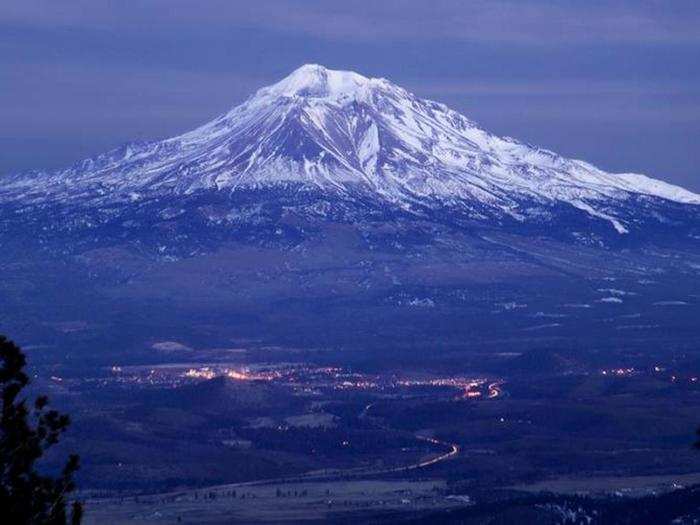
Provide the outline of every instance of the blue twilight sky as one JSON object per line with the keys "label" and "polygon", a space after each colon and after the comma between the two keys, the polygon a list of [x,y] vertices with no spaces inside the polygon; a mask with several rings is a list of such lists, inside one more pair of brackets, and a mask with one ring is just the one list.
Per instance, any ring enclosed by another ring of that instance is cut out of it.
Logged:
{"label": "blue twilight sky", "polygon": [[495,133],[508,135],[617,171],[638,171],[700,190],[700,0],[573,1],[561,0],[146,0],[3,0],[0,6],[0,174],[24,169],[60,167],[133,139],[162,138],[183,132],[231,108],[260,86],[274,82],[302,64],[312,62],[390,79],[420,96],[445,102]]}

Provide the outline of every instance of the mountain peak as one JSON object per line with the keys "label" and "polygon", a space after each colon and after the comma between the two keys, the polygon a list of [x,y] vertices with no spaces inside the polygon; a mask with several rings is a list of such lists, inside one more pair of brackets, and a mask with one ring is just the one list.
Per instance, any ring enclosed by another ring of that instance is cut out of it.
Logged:
{"label": "mountain peak", "polygon": [[332,70],[317,64],[305,64],[280,81],[259,91],[258,94],[273,96],[337,99],[352,97],[372,85],[382,81],[378,79],[371,79],[357,73],[350,71]]}

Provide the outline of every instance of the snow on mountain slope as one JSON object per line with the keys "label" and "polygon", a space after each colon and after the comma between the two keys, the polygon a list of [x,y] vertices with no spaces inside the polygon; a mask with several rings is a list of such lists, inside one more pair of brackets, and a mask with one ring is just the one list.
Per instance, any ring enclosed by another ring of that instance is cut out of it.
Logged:
{"label": "snow on mountain slope", "polygon": [[409,209],[413,205],[434,206],[438,203],[461,206],[477,219],[484,214],[508,216],[524,222],[533,206],[565,204],[610,223],[620,234],[629,231],[623,214],[617,208],[633,197],[644,196],[685,204],[700,205],[700,195],[642,175],[606,173],[585,162],[564,158],[552,152],[489,134],[464,117],[439,103],[423,100],[384,79],[369,79],[356,73],[330,70],[317,65],[304,65],[278,83],[263,89],[228,113],[188,133],[163,141],[131,144],[59,171],[12,175],[0,178],[0,201],[30,204],[53,202],[96,207],[130,202],[161,195],[188,195],[203,191],[230,191],[294,183],[350,198],[358,194]]}

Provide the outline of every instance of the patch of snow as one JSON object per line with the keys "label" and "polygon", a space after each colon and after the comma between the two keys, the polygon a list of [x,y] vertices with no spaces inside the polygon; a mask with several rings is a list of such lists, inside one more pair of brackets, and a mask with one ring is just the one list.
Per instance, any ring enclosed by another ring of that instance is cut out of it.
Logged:
{"label": "patch of snow", "polygon": [[414,307],[424,307],[431,308],[435,306],[435,304],[433,300],[429,298],[414,298],[409,300],[407,304]]}
{"label": "patch of snow", "polygon": [[550,324],[545,324],[537,325],[529,327],[522,329],[525,331],[534,331],[552,328],[559,327],[563,325],[560,323],[548,323]]}
{"label": "patch of snow", "polygon": [[528,305],[523,303],[511,302],[507,302],[505,303],[499,303],[495,306],[499,306],[505,310],[513,310],[518,309],[527,308]]}
{"label": "patch of snow", "polygon": [[186,345],[179,342],[173,341],[164,341],[160,342],[152,343],[151,348],[152,348],[158,351],[168,353],[187,352],[191,352],[194,350],[192,348]]}
{"label": "patch of snow", "polygon": [[631,296],[638,295],[634,292],[630,292],[618,289],[610,288],[600,288],[596,290],[599,292],[606,293],[607,293],[614,296]]}
{"label": "patch of snow", "polygon": [[693,204],[700,204],[700,195],[691,192],[681,187],[656,179],[640,174],[622,173],[615,176],[629,186],[629,190],[637,193],[641,193],[659,197],[669,200],[677,202]]}
{"label": "patch of snow", "polygon": [[617,297],[605,297],[600,299],[599,298],[598,302],[603,303],[607,303],[618,304],[623,303],[623,300]]}

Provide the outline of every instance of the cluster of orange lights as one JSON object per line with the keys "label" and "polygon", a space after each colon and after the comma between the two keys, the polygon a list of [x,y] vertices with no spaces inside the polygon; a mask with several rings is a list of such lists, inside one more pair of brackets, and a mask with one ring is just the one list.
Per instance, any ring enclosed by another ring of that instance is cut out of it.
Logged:
{"label": "cluster of orange lights", "polygon": [[376,382],[372,381],[363,380],[355,381],[351,381],[345,380],[338,384],[336,388],[341,390],[350,389],[375,389],[379,386]]}
{"label": "cluster of orange lights", "polygon": [[213,370],[208,367],[203,367],[198,369],[192,368],[188,369],[185,373],[185,377],[196,379],[210,379],[214,378],[216,374]]}
{"label": "cluster of orange lights", "polygon": [[215,370],[210,367],[202,367],[198,368],[189,368],[184,374],[185,377],[193,379],[203,379],[208,380],[218,376],[222,376],[237,380],[269,380],[271,377],[263,375],[252,374],[246,370],[238,370],[226,368],[219,370]]}
{"label": "cluster of orange lights", "polygon": [[[641,373],[640,370],[633,368],[614,368],[612,369],[606,369],[599,371],[602,375],[606,376],[627,377]],[[698,383],[700,380],[697,376],[686,376],[680,377],[674,374],[668,375],[665,377],[674,383],[679,382],[683,382]],[[658,374],[666,372],[666,367],[656,365],[651,368],[654,374]]]}
{"label": "cluster of orange lights", "polygon": [[[338,390],[371,390],[387,388],[428,386],[437,387],[449,387],[459,389],[458,399],[494,398],[501,395],[500,382],[487,383],[487,379],[460,377],[424,378],[400,379],[392,378],[385,382],[379,377],[369,376],[362,374],[344,372],[341,368],[333,367],[302,367],[284,370],[261,370],[253,372],[246,368],[235,368],[211,366],[191,367],[180,374],[183,378],[199,380],[208,380],[218,377],[225,377],[239,381],[262,380],[268,381],[281,380],[289,385],[306,386],[304,390],[315,392],[314,388],[326,386]],[[331,378],[331,384],[326,384],[325,380],[319,380],[319,375]]]}
{"label": "cluster of orange lights", "polygon": [[484,391],[485,379],[475,379],[460,377],[454,378],[441,378],[410,380],[399,380],[394,383],[398,386],[405,386],[409,387],[416,386],[444,386],[458,388],[463,391],[457,398],[464,399],[475,399],[483,397],[493,398],[497,397],[501,394],[500,383],[492,383],[488,385],[486,391]]}

